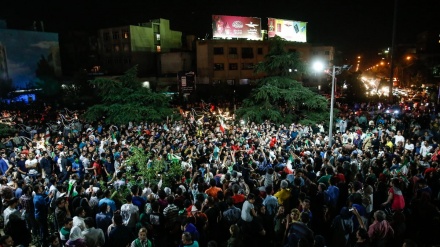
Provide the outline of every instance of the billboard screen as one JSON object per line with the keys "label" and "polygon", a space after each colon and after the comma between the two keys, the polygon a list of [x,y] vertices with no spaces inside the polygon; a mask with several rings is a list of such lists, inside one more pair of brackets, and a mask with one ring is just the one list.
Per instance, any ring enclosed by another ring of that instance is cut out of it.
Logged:
{"label": "billboard screen", "polygon": [[213,15],[212,18],[213,38],[243,38],[253,40],[261,40],[261,18],[251,17],[230,16],[220,15]]}
{"label": "billboard screen", "polygon": [[268,37],[271,38],[276,35],[289,41],[300,42],[307,42],[306,37],[307,28],[306,30],[307,22],[296,21],[279,19],[273,18],[268,18]]}
{"label": "billboard screen", "polygon": [[47,64],[56,75],[61,75],[61,65],[58,38],[58,34],[54,33],[5,29],[0,29],[0,81],[11,81],[14,88],[21,89],[34,85],[38,80],[35,72],[41,70],[42,64]]}

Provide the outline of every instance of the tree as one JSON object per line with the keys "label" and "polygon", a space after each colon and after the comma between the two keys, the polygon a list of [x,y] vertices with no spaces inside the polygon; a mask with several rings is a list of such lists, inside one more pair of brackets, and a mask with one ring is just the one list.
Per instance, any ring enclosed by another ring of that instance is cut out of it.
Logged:
{"label": "tree", "polygon": [[105,122],[113,124],[126,124],[131,121],[136,122],[140,122],[144,121],[151,122],[161,121],[172,114],[172,109],[170,108],[169,99],[164,94],[153,92],[148,88],[143,87],[141,82],[137,80],[137,65],[127,71],[125,74],[115,79],[99,78],[91,81],[92,85],[96,87],[98,95],[101,99],[101,103],[94,105],[87,110],[85,117],[88,121],[95,121],[105,117]]}
{"label": "tree", "polygon": [[285,47],[286,41],[277,36],[271,40],[271,48],[269,52],[265,57],[264,61],[256,65],[255,69],[255,73],[264,73],[266,76],[259,81],[257,88],[254,89],[249,97],[244,100],[242,107],[237,110],[237,117],[246,120],[260,122],[267,120],[277,123],[285,123],[300,122],[304,124],[308,124],[325,121],[329,119],[328,103],[326,98],[315,93],[303,86],[293,78],[298,77],[304,70],[305,66],[300,60],[298,52],[286,52]]}
{"label": "tree", "polygon": [[154,159],[152,155],[148,153],[141,149],[133,148],[132,150],[132,154],[127,161],[128,173],[127,177],[128,177],[131,183],[137,183],[133,179],[133,177],[140,177],[144,180],[154,184],[158,184],[162,180],[162,187],[171,186],[173,181],[175,181],[178,177],[182,176],[182,170],[180,162],[176,162],[168,163],[161,159]]}
{"label": "tree", "polygon": [[9,125],[3,124],[0,123],[0,137],[7,137],[13,135],[16,131],[17,130]]}

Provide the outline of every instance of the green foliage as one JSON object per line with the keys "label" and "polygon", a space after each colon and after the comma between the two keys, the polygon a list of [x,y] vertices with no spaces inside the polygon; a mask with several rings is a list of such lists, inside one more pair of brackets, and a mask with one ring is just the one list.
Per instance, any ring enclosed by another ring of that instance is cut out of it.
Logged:
{"label": "green foliage", "polygon": [[0,124],[0,136],[1,138],[6,137],[13,135],[16,131],[16,129],[8,125],[2,124]]}
{"label": "green foliage", "polygon": [[[176,177],[180,177],[182,174],[181,164],[177,163],[166,163],[162,158],[161,160],[155,159],[149,159],[152,157],[150,153],[145,153],[142,149],[134,148],[132,151],[133,153],[127,162],[128,169],[127,176],[132,184],[138,182],[133,180],[133,176],[136,175],[140,177],[144,180],[156,184],[162,179],[162,187],[171,186],[172,182]],[[136,168],[137,172],[133,172],[135,166]]]}
{"label": "green foliage", "polygon": [[307,123],[313,123],[325,121],[329,120],[328,102],[326,98],[315,93],[305,87],[299,82],[293,79],[288,69],[296,69],[300,72],[304,70],[304,66],[297,53],[292,53],[286,52],[284,48],[285,40],[277,37],[272,40],[271,49],[264,61],[258,64],[255,69],[255,72],[264,72],[267,76],[259,81],[258,87],[253,90],[249,98],[244,101],[242,107],[238,109],[236,113],[238,118],[250,121],[261,122],[265,120],[269,120],[276,123],[290,123],[294,122]]}
{"label": "green foliage", "polygon": [[102,102],[89,108],[85,115],[86,119],[90,121],[96,121],[104,116],[107,123],[118,124],[125,124],[131,121],[137,122],[146,121],[160,121],[165,119],[172,114],[172,110],[169,104],[169,98],[160,93],[152,92],[150,89],[142,87],[141,82],[137,80],[137,65],[129,70],[122,76],[116,79],[104,79],[102,78],[96,79],[91,82],[98,90],[98,94],[101,98]]}
{"label": "green foliage", "polygon": [[305,66],[301,61],[298,52],[287,52],[285,48],[287,41],[279,36],[275,36],[275,37],[271,39],[270,50],[266,56],[264,61],[257,64],[254,69],[254,73],[264,73],[268,76],[291,76],[296,74],[300,74],[305,71]]}

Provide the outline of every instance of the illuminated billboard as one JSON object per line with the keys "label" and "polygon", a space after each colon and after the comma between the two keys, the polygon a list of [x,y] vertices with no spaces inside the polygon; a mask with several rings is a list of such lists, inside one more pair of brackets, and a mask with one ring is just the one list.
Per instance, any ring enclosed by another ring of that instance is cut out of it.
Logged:
{"label": "illuminated billboard", "polygon": [[268,37],[271,38],[276,35],[289,41],[300,42],[307,42],[306,38],[307,28],[307,22],[296,21],[279,19],[273,18],[268,18]]}
{"label": "illuminated billboard", "polygon": [[253,40],[261,40],[261,18],[251,17],[230,16],[220,15],[213,15],[212,18],[213,38],[225,38],[223,39],[232,38],[241,38]]}
{"label": "illuminated billboard", "polygon": [[11,81],[13,86],[18,89],[22,89],[34,86],[39,80],[36,75],[37,71],[44,69],[42,66],[47,65],[53,73],[59,77],[62,73],[58,37],[58,33],[54,33],[31,31],[16,30],[10,29],[0,29],[0,84],[3,81]]}

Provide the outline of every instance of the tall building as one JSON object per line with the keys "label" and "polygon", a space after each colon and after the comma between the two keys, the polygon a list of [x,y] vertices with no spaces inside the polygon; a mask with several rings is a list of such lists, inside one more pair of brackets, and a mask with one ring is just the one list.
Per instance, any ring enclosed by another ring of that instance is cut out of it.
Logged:
{"label": "tall building", "polygon": [[102,70],[110,74],[121,74],[133,66],[138,65],[138,72],[140,76],[156,74],[157,68],[157,54],[167,52],[179,50],[182,46],[182,33],[178,31],[170,30],[169,20],[163,19],[158,19],[145,23],[141,23],[138,25],[132,25],[100,29],[98,32],[98,51],[102,66]]}
{"label": "tall building", "polygon": [[[263,60],[270,48],[270,43],[266,41],[234,40],[198,40],[196,44],[197,78],[197,83],[208,84],[214,84],[222,82],[226,82],[231,85],[242,85],[255,83],[262,75],[256,75],[253,70],[255,65]],[[307,61],[310,56],[311,45],[307,43],[299,43],[291,42],[286,47],[287,50],[293,52],[299,52],[300,57],[303,61]]]}

